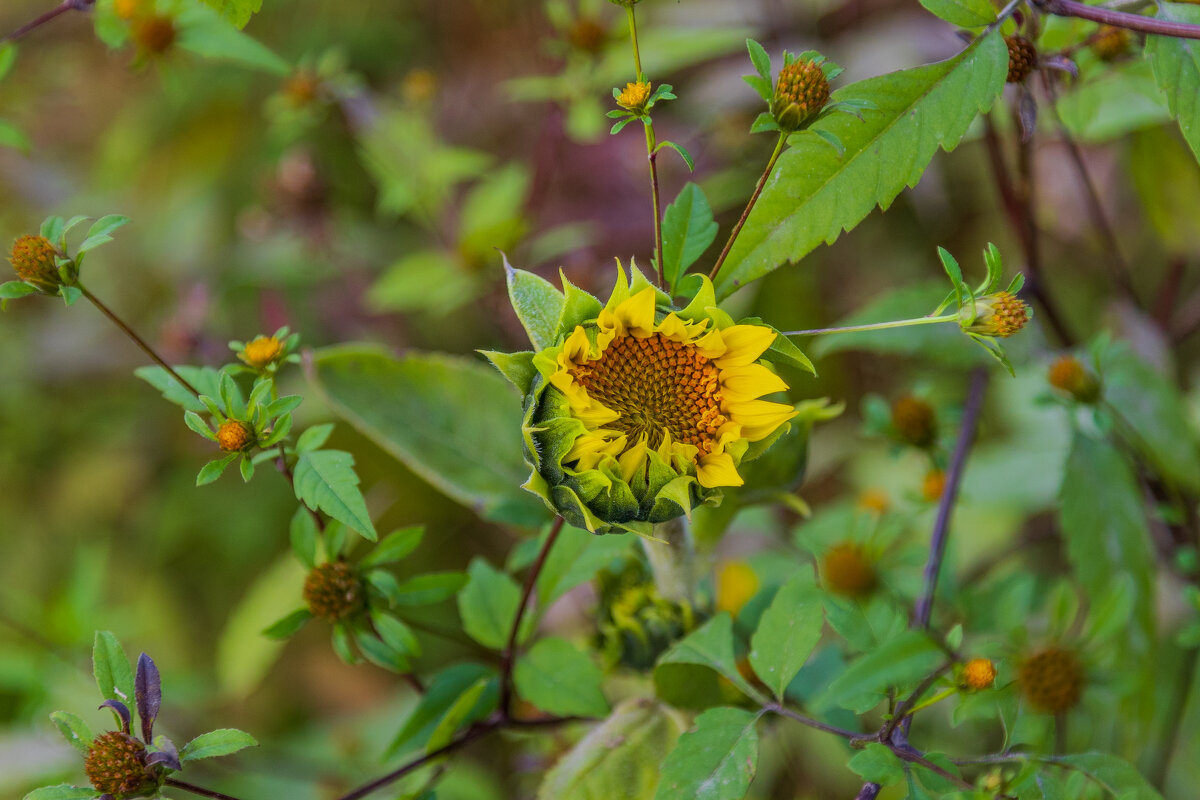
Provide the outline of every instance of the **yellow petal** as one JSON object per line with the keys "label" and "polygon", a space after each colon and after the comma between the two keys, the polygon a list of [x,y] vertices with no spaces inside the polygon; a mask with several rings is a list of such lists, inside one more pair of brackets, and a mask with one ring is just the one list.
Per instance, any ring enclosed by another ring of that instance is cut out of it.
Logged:
{"label": "yellow petal", "polygon": [[594,468],[604,456],[616,457],[624,447],[627,440],[626,436],[622,434],[613,439],[611,431],[597,431],[579,436],[575,441],[565,460],[579,462],[575,465],[578,472]]}
{"label": "yellow petal", "polygon": [[644,437],[617,458],[620,467],[623,480],[628,484],[634,476],[647,462],[647,446]]}
{"label": "yellow petal", "polygon": [[759,400],[755,400],[735,404],[730,407],[730,416],[742,426],[741,436],[748,441],[757,441],[766,437],[782,424],[796,415],[795,409],[789,405]]}
{"label": "yellow petal", "polygon": [[758,325],[735,325],[720,331],[726,347],[726,352],[715,360],[721,368],[747,365],[757,360],[773,343],[777,335],[772,329]]}
{"label": "yellow petal", "polygon": [[788,386],[780,377],[761,364],[749,364],[744,366],[722,368],[721,372],[722,396],[729,400],[748,400],[781,391],[786,391]]}
{"label": "yellow petal", "polygon": [[559,362],[565,366],[569,364],[583,364],[588,360],[591,354],[591,344],[583,327],[578,325],[563,344]]}
{"label": "yellow petal", "polygon": [[701,456],[697,468],[697,480],[703,488],[711,488],[727,486],[743,486],[743,480],[738,474],[731,455],[724,453]]}
{"label": "yellow petal", "polygon": [[630,333],[641,338],[650,337],[654,332],[655,302],[655,290],[651,287],[647,287],[619,305],[615,310],[614,314]]}

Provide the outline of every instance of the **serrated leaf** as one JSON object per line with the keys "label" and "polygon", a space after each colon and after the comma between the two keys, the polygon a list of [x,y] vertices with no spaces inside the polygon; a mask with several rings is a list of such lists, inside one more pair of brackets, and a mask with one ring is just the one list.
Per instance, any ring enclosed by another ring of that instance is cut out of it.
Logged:
{"label": "serrated leaf", "polygon": [[824,623],[822,596],[816,585],[811,569],[804,568],[782,585],[762,617],[751,640],[749,660],[759,678],[781,701],[787,687],[808,659],[820,638]]}
{"label": "serrated leaf", "polygon": [[[1180,129],[1196,157],[1200,160],[1200,42],[1194,39],[1150,35],[1146,37],[1145,54],[1152,68],[1156,83],[1166,97],[1169,111],[1179,124]],[[1192,4],[1159,2],[1156,18],[1163,21],[1200,25],[1200,8]]]}
{"label": "serrated leaf", "polygon": [[996,8],[987,0],[920,0],[921,5],[932,14],[952,24],[966,28],[975,28],[987,26],[996,20]]}
{"label": "serrated leaf", "polygon": [[236,62],[246,66],[262,69],[277,75],[285,75],[292,69],[287,62],[261,43],[240,31],[213,9],[200,3],[184,5],[177,13],[175,19],[179,31],[176,46],[206,58]]}
{"label": "serrated leaf", "polygon": [[70,745],[81,753],[86,754],[93,738],[93,734],[87,724],[77,715],[64,711],[56,711],[50,714],[51,721]]}
{"label": "serrated leaf", "polygon": [[358,485],[360,480],[353,468],[355,462],[353,456],[347,452],[332,450],[318,450],[301,453],[294,468],[294,484],[296,497],[312,509],[322,511],[357,531],[370,541],[375,541],[378,537]]}
{"label": "serrated leaf", "polygon": [[692,730],[680,737],[676,747],[663,762],[661,779],[654,800],[739,800],[744,797],[756,772],[758,754],[757,715],[751,712],[734,708],[713,708],[698,716]]}
{"label": "serrated leaf", "polygon": [[[759,694],[738,671],[734,654],[732,621],[728,612],[722,612],[677,643],[660,658],[654,672],[654,682],[657,695],[675,706],[690,708],[702,708],[712,703],[713,689],[717,689],[716,675],[720,675],[749,697],[758,698]],[[706,675],[695,667],[712,670]]]}
{"label": "serrated leaf", "polygon": [[[173,377],[160,366],[135,368],[134,374],[161,392],[165,399],[187,410],[204,413],[208,411],[207,407]],[[221,374],[218,370],[206,367],[177,366],[172,368],[185,380],[199,391],[201,395],[215,397],[219,395],[220,379]]]}
{"label": "serrated leaf", "polygon": [[257,746],[257,740],[248,733],[235,729],[218,729],[198,736],[183,746],[179,753],[179,758],[182,763],[208,758],[230,755],[248,747]]}
{"label": "serrated leaf", "polygon": [[988,109],[1003,90],[1008,60],[1007,48],[997,31],[976,41],[950,60],[901,71],[855,83],[836,92],[833,99],[853,98],[871,101],[877,108],[864,112],[865,122],[846,114],[834,114],[813,124],[838,136],[847,150],[843,158],[831,153],[817,137],[793,137],[791,148],[783,154],[715,282],[718,300],[788,262],[796,262],[822,242],[831,243],[844,231],[856,226],[877,204],[885,210],[905,187],[915,185],[938,149],[953,150],[979,112]]}
{"label": "serrated leaf", "polygon": [[538,640],[517,662],[514,673],[515,686],[519,696],[543,711],[560,716],[602,717],[608,714],[609,706],[601,690],[603,673],[588,655],[563,639],[549,637]]}
{"label": "serrated leaf", "polygon": [[771,69],[771,60],[769,55],[760,43],[752,39],[747,39],[746,44],[751,60],[758,75],[770,81],[772,76]]}
{"label": "serrated leaf", "polygon": [[440,721],[458,698],[481,678],[490,677],[492,689],[479,697],[475,709],[466,717],[466,721],[475,721],[484,717],[494,709],[498,700],[498,683],[494,671],[483,665],[472,663],[463,663],[447,667],[430,681],[425,692],[388,749],[388,756],[394,756],[413,749],[423,749]]}
{"label": "serrated leaf", "polygon": [[1113,797],[1122,800],[1162,800],[1162,796],[1132,765],[1115,755],[1101,752],[1087,752],[1046,759],[1053,763],[1064,764],[1075,770],[1080,771],[1105,788]]}
{"label": "serrated leaf", "polygon": [[395,531],[383,539],[361,562],[361,566],[365,568],[401,561],[413,551],[420,543],[424,534],[424,526],[413,526]]}
{"label": "serrated leaf", "polygon": [[35,293],[38,291],[36,287],[21,281],[10,281],[0,284],[0,300],[18,299]]}
{"label": "serrated leaf", "polygon": [[114,634],[108,631],[98,631],[95,635],[93,651],[93,673],[100,693],[106,700],[115,700],[128,706],[134,703],[134,674],[128,658]]}
{"label": "serrated leaf", "polygon": [[688,182],[665,211],[662,224],[663,251],[662,262],[664,278],[673,293],[679,279],[700,257],[710,247],[719,231],[710,204],[698,184]]}
{"label": "serrated leaf", "polygon": [[855,660],[831,683],[824,698],[826,705],[843,707],[861,711],[871,707],[889,687],[902,686],[922,678],[935,670],[944,655],[927,635],[918,631],[905,631]]}
{"label": "serrated leaf", "polygon": [[311,450],[318,450],[327,441],[335,426],[331,423],[325,423],[311,426],[304,431],[298,438],[295,449],[299,454]]}
{"label": "serrated leaf", "polygon": [[[505,646],[520,600],[520,588],[512,577],[494,568],[484,559],[477,557],[468,566],[468,582],[459,594],[458,603],[464,631],[479,643],[491,649],[500,650]],[[529,614],[525,620],[532,619]]]}
{"label": "serrated leaf", "polygon": [[524,270],[513,268],[504,257],[504,263],[509,299],[513,309],[526,332],[535,351],[539,351],[553,345],[556,337],[557,326],[565,301],[562,292],[546,279]]}

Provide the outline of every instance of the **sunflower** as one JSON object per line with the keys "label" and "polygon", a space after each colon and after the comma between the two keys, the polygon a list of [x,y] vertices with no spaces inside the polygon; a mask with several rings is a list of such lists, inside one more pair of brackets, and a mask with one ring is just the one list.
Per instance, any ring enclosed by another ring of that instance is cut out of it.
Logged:
{"label": "sunflower", "polygon": [[[525,455],[534,472],[525,487],[542,496],[566,521],[597,533],[627,530],[648,534],[649,525],[684,515],[701,502],[717,503],[720,489],[744,484],[737,468],[743,459],[758,455],[796,413],[791,405],[764,400],[760,397],[788,389],[786,383],[758,359],[773,345],[778,333],[762,324],[736,324],[713,303],[711,284],[705,282],[688,308],[677,310],[634,268],[630,280],[621,268],[610,300],[601,308],[597,299],[583,318],[570,321],[565,310],[554,345],[532,355],[533,375],[526,394]],[[568,293],[585,294],[568,285]]]}

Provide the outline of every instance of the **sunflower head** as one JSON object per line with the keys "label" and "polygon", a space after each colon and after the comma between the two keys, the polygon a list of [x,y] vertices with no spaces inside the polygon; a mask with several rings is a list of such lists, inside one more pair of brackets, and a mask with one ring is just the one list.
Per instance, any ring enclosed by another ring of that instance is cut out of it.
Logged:
{"label": "sunflower head", "polygon": [[716,307],[712,286],[705,280],[693,301],[684,309],[672,309],[665,294],[657,291],[635,267],[630,280],[622,269],[607,305],[569,284],[557,327],[545,337],[541,351],[530,353],[521,377],[501,368],[525,393],[524,452],[533,473],[524,487],[540,496],[571,524],[598,533],[631,531],[648,535],[652,525],[688,514],[700,503],[717,504],[723,488],[743,485],[737,466],[758,455],[783,432],[796,409],[760,397],[787,389],[785,382],[758,360],[778,336],[772,328],[756,324],[737,324]]}

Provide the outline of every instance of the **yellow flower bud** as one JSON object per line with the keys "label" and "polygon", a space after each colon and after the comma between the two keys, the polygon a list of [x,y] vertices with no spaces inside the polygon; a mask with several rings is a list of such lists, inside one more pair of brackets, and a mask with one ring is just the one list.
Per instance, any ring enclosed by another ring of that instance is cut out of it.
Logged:
{"label": "yellow flower bud", "polygon": [[782,67],[777,80],[771,109],[777,123],[784,131],[793,131],[820,112],[829,99],[830,91],[828,81],[819,63],[802,59]]}
{"label": "yellow flower bud", "polygon": [[934,408],[925,400],[910,395],[899,398],[893,405],[891,411],[891,422],[896,432],[903,441],[916,447],[923,449],[935,444],[937,436],[937,421]]}
{"label": "yellow flower bud", "polygon": [[717,576],[716,605],[717,611],[726,611],[735,616],[757,592],[760,584],[757,575],[744,561],[729,561],[722,565]]}
{"label": "yellow flower bud", "polygon": [[283,343],[275,337],[269,337],[260,335],[250,342],[246,344],[241,353],[238,354],[240,359],[255,369],[262,370],[269,366],[279,358],[283,351]]}
{"label": "yellow flower bud", "polygon": [[1065,354],[1052,363],[1047,374],[1047,379],[1051,386],[1083,403],[1092,403],[1100,398],[1100,384],[1096,377],[1087,371],[1077,358]]}
{"label": "yellow flower bud", "polygon": [[974,304],[962,306],[959,313],[960,325],[965,332],[1002,338],[1009,337],[1021,330],[1030,317],[1028,306],[1017,297],[1006,291],[1001,291],[975,299]]}
{"label": "yellow flower bud", "polygon": [[994,664],[990,659],[982,658],[975,658],[970,660],[964,665],[961,675],[962,686],[971,690],[979,691],[991,688],[994,684],[997,672]]}
{"label": "yellow flower bud", "polygon": [[58,252],[49,240],[41,236],[26,235],[17,239],[13,246],[10,261],[19,279],[38,288],[44,294],[56,294],[62,282],[55,260]]}
{"label": "yellow flower bud", "polygon": [[217,441],[221,450],[232,453],[246,450],[253,446],[254,442],[253,432],[242,422],[235,420],[227,420],[217,430]]}
{"label": "yellow flower bud", "polygon": [[933,469],[926,473],[923,479],[921,492],[922,498],[928,502],[936,502],[940,500],[945,489],[946,481],[946,477],[945,472],[939,469]]}
{"label": "yellow flower bud", "polygon": [[643,111],[651,95],[651,85],[649,81],[628,82],[625,88],[619,95],[616,101],[619,106],[631,111]]}

